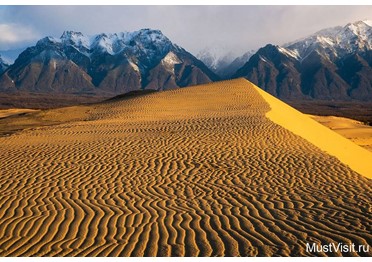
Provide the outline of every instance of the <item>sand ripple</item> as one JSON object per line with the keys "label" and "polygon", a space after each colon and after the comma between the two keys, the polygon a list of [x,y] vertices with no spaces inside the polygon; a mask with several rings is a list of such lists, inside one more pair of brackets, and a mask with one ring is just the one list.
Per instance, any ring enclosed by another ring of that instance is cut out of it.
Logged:
{"label": "sand ripple", "polygon": [[[234,80],[184,89],[169,91],[118,101],[113,101],[92,106],[84,118],[58,125],[27,130],[0,139],[0,256],[271,256],[306,255],[306,243],[354,243],[358,245],[372,245],[371,181],[353,171],[334,157],[330,156],[308,142],[269,120],[264,115],[271,108],[253,87],[244,80]],[[369,254],[345,253],[320,253],[316,255],[372,255],[372,248]]]}

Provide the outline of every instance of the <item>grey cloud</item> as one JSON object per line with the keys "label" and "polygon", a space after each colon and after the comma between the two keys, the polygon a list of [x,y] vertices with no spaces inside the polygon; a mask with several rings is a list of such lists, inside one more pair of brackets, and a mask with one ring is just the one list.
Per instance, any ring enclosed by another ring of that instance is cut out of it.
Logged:
{"label": "grey cloud", "polygon": [[0,9],[0,24],[10,24],[25,25],[37,35],[50,35],[59,37],[64,30],[74,30],[89,34],[104,32],[132,31],[142,28],[158,28],[174,42],[182,46],[194,54],[208,46],[220,46],[227,51],[232,51],[239,54],[252,49],[256,49],[268,43],[281,44],[300,38],[326,27],[341,25],[357,20],[369,18],[372,10],[372,6],[14,6]]}

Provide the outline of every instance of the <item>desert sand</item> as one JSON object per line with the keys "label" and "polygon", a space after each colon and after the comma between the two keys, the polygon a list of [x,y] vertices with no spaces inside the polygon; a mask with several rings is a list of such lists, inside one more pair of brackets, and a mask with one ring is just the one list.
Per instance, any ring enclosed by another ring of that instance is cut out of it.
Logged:
{"label": "desert sand", "polygon": [[[352,160],[353,165],[332,149],[349,150],[368,158],[365,154],[349,141],[304,115],[272,99],[246,80],[238,79],[124,99],[119,99],[89,106],[71,107],[32,113],[14,118],[21,126],[25,120],[30,124],[26,129],[0,137],[0,256],[304,256],[311,255],[346,256],[372,255],[372,249],[367,253],[307,253],[305,243],[353,243],[357,245],[372,245],[371,181],[364,172],[365,164]],[[310,136],[308,128],[315,128],[313,132],[320,132],[333,141],[323,141]],[[310,119],[302,128],[297,126],[305,119]],[[329,146],[334,141],[341,144]]]}
{"label": "desert sand", "polygon": [[372,154],[368,151],[356,145],[356,144],[333,132],[326,127],[318,123],[312,119],[296,110],[278,99],[272,96],[255,86],[254,87],[269,104],[271,109],[266,115],[271,120],[297,135],[305,139],[326,152],[336,157],[355,171],[369,178],[372,178]]}
{"label": "desert sand", "polygon": [[342,117],[330,116],[320,116],[310,115],[313,119],[341,135],[349,139],[358,145],[372,152],[372,126],[369,126],[359,121],[352,119]]}
{"label": "desert sand", "polygon": [[39,110],[27,109],[20,109],[16,108],[18,109],[6,109],[0,110],[0,119],[3,118],[4,118],[17,115],[21,115],[26,113],[35,112]]}

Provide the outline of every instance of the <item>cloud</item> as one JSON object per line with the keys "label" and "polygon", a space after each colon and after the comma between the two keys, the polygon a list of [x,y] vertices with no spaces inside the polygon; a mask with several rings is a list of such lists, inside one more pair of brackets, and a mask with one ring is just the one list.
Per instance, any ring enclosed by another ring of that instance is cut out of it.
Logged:
{"label": "cloud", "polygon": [[36,40],[41,36],[33,30],[35,29],[33,29],[25,25],[10,23],[11,24],[6,24],[2,23],[1,25],[0,23],[0,49],[4,50],[17,48],[21,45],[23,45],[26,43],[32,42]]}
{"label": "cloud", "polygon": [[20,44],[36,38],[48,35],[59,37],[66,30],[80,31],[85,34],[95,34],[103,32],[111,33],[116,32],[137,30],[143,28],[150,28],[159,29],[174,42],[195,54],[204,48],[218,46],[217,50],[226,50],[226,54],[231,51],[238,55],[252,49],[257,49],[269,43],[276,44],[283,44],[304,37],[321,29],[364,19],[372,19],[372,6],[150,6],[16,6],[0,7],[0,24],[10,26],[11,29],[4,27],[0,32],[5,31],[7,36],[0,40],[0,49],[5,44]]}

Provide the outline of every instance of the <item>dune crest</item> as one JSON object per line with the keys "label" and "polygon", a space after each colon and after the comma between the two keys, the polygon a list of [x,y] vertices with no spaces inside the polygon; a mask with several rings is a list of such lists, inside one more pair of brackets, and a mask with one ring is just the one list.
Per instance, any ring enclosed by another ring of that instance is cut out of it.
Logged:
{"label": "dune crest", "polygon": [[6,118],[2,121],[11,121],[33,123],[48,122],[54,125],[34,126],[0,138],[0,256],[313,256],[372,256],[372,249],[366,253],[353,252],[315,253],[306,250],[306,243],[354,243],[358,245],[369,245],[372,238],[371,181],[348,167],[335,157],[331,156],[301,137],[268,119],[266,115],[270,110],[270,106],[255,87],[244,79],[239,79],[109,101],[104,103],[31,113],[24,116]]}
{"label": "dune crest", "polygon": [[308,141],[329,154],[338,158],[342,162],[347,165],[352,169],[368,178],[372,178],[372,153],[347,139],[312,119],[308,116],[298,111],[271,95],[256,86],[254,87],[269,104],[271,109],[266,115],[269,119]]}

